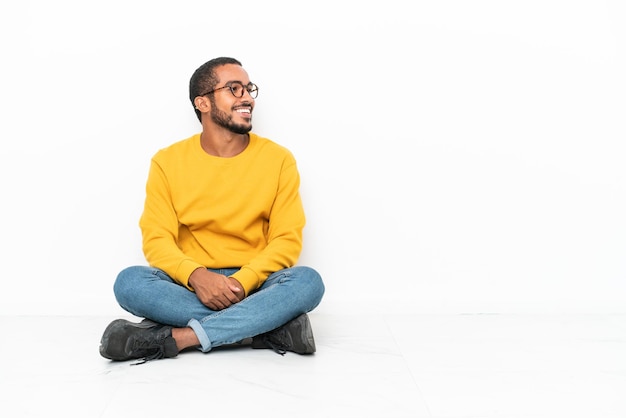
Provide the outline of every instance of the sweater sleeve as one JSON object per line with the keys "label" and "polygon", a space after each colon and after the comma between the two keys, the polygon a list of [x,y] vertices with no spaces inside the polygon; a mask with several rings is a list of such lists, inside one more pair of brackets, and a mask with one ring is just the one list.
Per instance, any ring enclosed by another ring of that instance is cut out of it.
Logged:
{"label": "sweater sleeve", "polygon": [[302,234],[305,223],[305,217],[299,189],[300,185],[300,178],[295,159],[289,153],[282,165],[278,187],[268,222],[268,245],[237,272],[232,276],[240,282],[248,295],[263,284],[269,275],[282,269],[294,266],[298,260],[302,249]]}
{"label": "sweater sleeve", "polygon": [[151,162],[146,187],[146,195],[144,209],[139,223],[142,233],[142,242],[144,255],[150,265],[162,269],[177,282],[191,290],[188,281],[189,277],[194,270],[203,266],[182,252],[177,243],[179,230],[178,220],[172,202],[167,176],[153,157]]}

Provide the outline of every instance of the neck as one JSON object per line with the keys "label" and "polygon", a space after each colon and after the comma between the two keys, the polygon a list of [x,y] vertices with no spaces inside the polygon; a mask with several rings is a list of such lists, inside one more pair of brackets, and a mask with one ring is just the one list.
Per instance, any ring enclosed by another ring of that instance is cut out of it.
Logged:
{"label": "neck", "polygon": [[202,131],[200,139],[201,145],[206,153],[210,155],[224,158],[233,157],[244,151],[248,145],[249,141],[249,134],[235,134],[231,132],[219,134],[205,130]]}

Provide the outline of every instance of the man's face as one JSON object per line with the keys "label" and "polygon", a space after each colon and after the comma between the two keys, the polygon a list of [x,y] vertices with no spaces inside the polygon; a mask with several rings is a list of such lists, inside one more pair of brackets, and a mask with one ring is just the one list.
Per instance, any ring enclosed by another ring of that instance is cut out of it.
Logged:
{"label": "man's face", "polygon": [[[247,86],[250,82],[247,72],[242,67],[232,64],[226,64],[216,69],[216,73],[220,81],[214,89],[218,89],[208,97],[211,102],[210,118],[214,123],[234,133],[241,134],[245,134],[251,131],[252,127],[252,113],[255,103],[255,101],[244,87],[243,88],[243,97],[236,97],[232,93],[230,88],[219,88],[238,82],[241,86]],[[232,84],[233,88],[237,91],[240,86]]]}

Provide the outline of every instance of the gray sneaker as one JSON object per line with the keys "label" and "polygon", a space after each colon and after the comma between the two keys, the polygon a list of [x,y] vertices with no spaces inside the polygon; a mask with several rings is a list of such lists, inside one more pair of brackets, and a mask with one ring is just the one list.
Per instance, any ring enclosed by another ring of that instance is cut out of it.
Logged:
{"label": "gray sneaker", "polygon": [[277,353],[283,355],[288,351],[294,352],[300,354],[311,354],[315,352],[316,348],[311,325],[307,314],[305,313],[288,322],[282,326],[266,333],[253,337],[251,347],[259,349],[262,348],[271,348]]}
{"label": "gray sneaker", "polygon": [[172,327],[160,324],[146,319],[137,324],[123,319],[117,319],[110,323],[105,330],[102,337],[99,350],[101,355],[106,358],[111,360],[120,361],[135,359],[141,359],[141,361],[133,364],[140,364],[150,360],[166,358],[176,357],[178,353],[175,340],[171,336]]}

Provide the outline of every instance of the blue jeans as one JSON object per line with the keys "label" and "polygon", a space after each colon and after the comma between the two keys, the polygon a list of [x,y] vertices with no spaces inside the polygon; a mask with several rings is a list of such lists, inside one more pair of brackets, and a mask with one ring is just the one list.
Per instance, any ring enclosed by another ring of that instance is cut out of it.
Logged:
{"label": "blue jeans", "polygon": [[[270,275],[260,288],[253,292],[240,302],[220,311],[211,310],[200,302],[195,293],[177,283],[163,271],[154,267],[140,266],[127,267],[120,272],[114,285],[114,294],[121,307],[132,314],[175,327],[191,327],[197,335],[203,352],[208,352],[213,348],[222,345],[235,343],[277,328],[300,314],[310,312],[320,303],[325,290],[321,277],[315,270],[309,267],[301,266],[284,269]],[[228,276],[232,275],[238,268],[209,270]]]}

